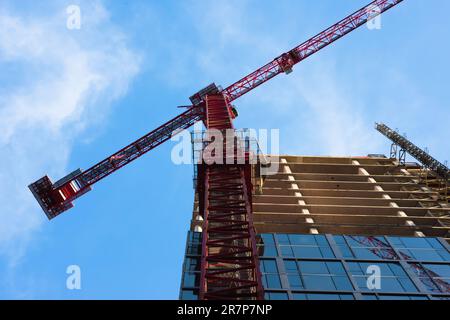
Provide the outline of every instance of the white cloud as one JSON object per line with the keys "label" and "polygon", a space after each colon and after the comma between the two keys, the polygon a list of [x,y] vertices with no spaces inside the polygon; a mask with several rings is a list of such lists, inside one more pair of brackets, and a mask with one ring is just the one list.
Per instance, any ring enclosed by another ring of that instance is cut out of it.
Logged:
{"label": "white cloud", "polygon": [[140,68],[140,56],[129,47],[123,33],[109,21],[108,13],[101,2],[85,2],[81,3],[82,21],[81,30],[67,30],[66,25],[65,7],[61,6],[60,11],[38,16],[28,16],[0,10],[0,69],[15,71],[6,77],[0,77],[0,84],[7,89],[0,90],[0,252],[16,258],[20,255],[20,251],[46,218],[28,190],[27,185],[47,173],[51,176],[58,177],[65,173],[72,142],[83,129],[102,120],[113,102],[125,94],[129,84]]}
{"label": "white cloud", "polygon": [[337,73],[333,62],[322,59],[320,64],[307,66],[306,73],[291,81],[286,90],[286,99],[290,99],[286,104],[291,107],[286,111],[292,114],[293,120],[288,131],[296,131],[298,136],[304,137],[296,147],[306,151],[310,150],[317,154],[340,156],[357,156],[376,152],[380,147],[379,140],[374,140],[372,135],[374,132],[372,119],[367,119],[365,110],[366,104],[359,93],[351,90]]}
{"label": "white cloud", "polygon": [[[288,77],[282,75],[248,94],[245,98],[236,102],[242,114],[238,119],[243,125],[270,126],[281,129],[280,135],[282,152],[336,155],[361,155],[379,150],[379,140],[372,140],[373,122],[365,117],[364,106],[357,92],[351,92],[340,82],[333,59],[320,57],[313,63],[304,62],[301,67],[296,65],[296,72]],[[288,44],[302,41],[294,31],[286,35],[283,31],[285,26],[271,25],[270,32],[264,30],[265,13],[250,12],[254,6],[245,1],[235,2],[221,2],[213,5],[204,1],[194,1],[186,10],[198,32],[198,39],[190,58],[195,61],[203,79],[223,79],[235,81],[259,66],[255,62],[262,64],[291,48]],[[207,13],[198,20],[199,11]],[[307,13],[299,12],[300,18]],[[177,60],[177,70],[181,61]],[[184,67],[189,68],[188,61]],[[294,135],[297,139],[291,139]]]}

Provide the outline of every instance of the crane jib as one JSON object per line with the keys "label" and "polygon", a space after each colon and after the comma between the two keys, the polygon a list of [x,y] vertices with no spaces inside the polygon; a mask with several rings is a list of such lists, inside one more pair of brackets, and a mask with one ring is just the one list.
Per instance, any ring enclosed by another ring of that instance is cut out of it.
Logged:
{"label": "crane jib", "polygon": [[227,98],[229,102],[233,101],[283,72],[289,74],[292,70],[293,66],[356,29],[403,1],[404,0],[376,0],[359,10],[343,19],[337,23],[289,51],[279,56],[269,63],[260,68],[226,88],[222,92]]}
{"label": "crane jib", "polygon": [[198,121],[204,120],[204,98],[209,95],[222,94],[228,103],[229,103],[264,83],[281,73],[290,73],[294,65],[298,63],[354,30],[403,1],[404,0],[375,0],[368,5],[348,16],[332,26],[260,68],[225,89],[212,84],[191,97],[192,107],[185,112],[171,120],[107,158],[101,161],[84,172],[80,170],[74,172],[53,184],[47,175],[29,185],[29,187],[39,204],[50,219],[73,206],[72,201],[90,190],[92,185],[153,149],[171,138],[173,132],[188,128]]}

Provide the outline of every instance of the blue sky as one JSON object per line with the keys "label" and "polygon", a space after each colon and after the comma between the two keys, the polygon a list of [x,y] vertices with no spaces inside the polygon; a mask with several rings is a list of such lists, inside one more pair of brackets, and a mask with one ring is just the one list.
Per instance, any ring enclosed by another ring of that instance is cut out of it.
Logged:
{"label": "blue sky", "polygon": [[[0,298],[47,299],[177,299],[185,241],[193,204],[192,166],[173,164],[170,157],[174,142],[169,142],[94,186],[94,190],[76,202],[76,207],[49,223],[25,186],[47,173],[55,180],[75,169],[88,167],[179,113],[176,106],[187,104],[189,96],[211,82],[226,86],[366,4],[368,0],[276,1],[72,1],[16,1],[0,0]],[[235,123],[236,127],[280,129],[280,153],[307,155],[362,155],[388,152],[389,143],[372,128],[375,121],[382,121],[404,133],[421,147],[427,147],[434,156],[443,161],[450,158],[448,143],[450,113],[448,108],[450,71],[449,19],[450,2],[444,0],[424,1],[406,0],[383,17],[381,30],[360,29],[297,66],[290,76],[280,76],[235,102],[241,114]],[[73,264],[80,265],[82,274],[82,291],[66,290],[66,267]],[[81,30],[67,30],[65,9],[72,4],[81,6]]]}

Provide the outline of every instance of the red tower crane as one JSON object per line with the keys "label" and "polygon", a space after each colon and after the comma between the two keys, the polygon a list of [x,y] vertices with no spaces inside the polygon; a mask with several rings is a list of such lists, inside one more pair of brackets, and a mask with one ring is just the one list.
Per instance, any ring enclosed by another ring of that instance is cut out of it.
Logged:
{"label": "red tower crane", "polygon": [[[31,184],[30,189],[49,219],[53,218],[72,207],[73,201],[90,190],[92,185],[171,138],[173,133],[190,127],[198,121],[203,121],[207,129],[216,129],[220,130],[233,129],[232,122],[235,116],[231,102],[281,73],[289,74],[292,70],[293,66],[393,7],[404,0],[376,0],[289,51],[277,57],[272,61],[224,89],[212,84],[190,97],[192,104],[186,111],[83,172],[79,169],[54,183],[46,176]],[[255,230],[253,226],[251,201],[252,187],[249,163],[244,161],[242,165],[202,165],[199,169],[199,176],[197,188],[200,200],[200,212],[204,219],[200,289],[200,299],[263,298],[263,292],[256,250]],[[238,154],[234,153],[225,156],[236,158]]]}

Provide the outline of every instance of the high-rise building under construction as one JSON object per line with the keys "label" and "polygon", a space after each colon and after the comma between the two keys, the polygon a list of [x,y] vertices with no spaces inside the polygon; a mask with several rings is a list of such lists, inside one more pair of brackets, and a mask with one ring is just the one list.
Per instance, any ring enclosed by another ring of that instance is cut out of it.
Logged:
{"label": "high-rise building under construction", "polygon": [[[448,196],[436,182],[436,178],[431,171],[416,163],[404,162],[381,155],[370,155],[365,157],[336,157],[280,156],[278,174],[262,176],[254,184],[252,195],[253,220],[257,241],[257,251],[265,299],[296,299],[303,300],[326,299],[450,299],[450,229]],[[180,295],[180,299],[198,299],[199,292],[203,221],[199,213],[199,199],[196,193],[192,222],[188,234]]]}
{"label": "high-rise building under construction", "polygon": [[[162,125],[85,170],[78,169],[53,183],[49,177],[45,176],[30,184],[29,188],[48,218],[52,219],[73,207],[73,202],[91,190],[93,185],[167,141],[174,135],[200,122],[204,123],[206,139],[199,150],[209,150],[216,133],[229,133],[220,148],[226,147],[226,152],[215,152],[208,155],[219,162],[203,161],[196,165],[195,186],[196,190],[194,214],[188,239],[181,291],[181,298],[218,299],[310,299],[323,298],[356,299],[413,298],[422,299],[446,298],[449,294],[450,262],[448,246],[448,192],[449,168],[383,124],[377,124],[377,130],[394,142],[389,158],[377,156],[355,158],[307,157],[284,156],[277,162],[279,168],[274,175],[265,175],[265,161],[255,164],[250,161],[253,153],[234,126],[234,120],[238,114],[233,102],[280,74],[290,74],[296,65],[400,4],[404,0],[373,0],[372,2],[224,88],[213,83],[190,96],[186,110]],[[406,152],[418,160],[422,166],[405,163]],[[245,147],[227,149],[235,140]],[[400,147],[398,162],[392,155],[397,153]]]}

